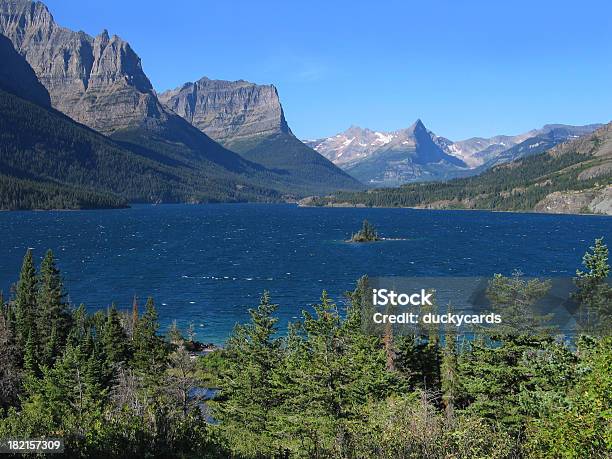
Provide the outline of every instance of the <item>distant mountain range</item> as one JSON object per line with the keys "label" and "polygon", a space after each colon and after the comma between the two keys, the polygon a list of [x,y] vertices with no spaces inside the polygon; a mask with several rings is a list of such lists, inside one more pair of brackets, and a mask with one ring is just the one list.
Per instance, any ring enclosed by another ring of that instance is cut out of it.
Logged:
{"label": "distant mountain range", "polygon": [[[188,201],[280,200],[339,189],[359,189],[363,185],[293,137],[286,125],[284,143],[262,154],[239,154],[221,145],[195,126],[162,104],[142,68],[140,60],[127,42],[105,31],[94,38],[83,32],[75,32],[57,25],[45,4],[23,0],[0,0],[0,33],[9,38],[15,49],[27,62],[48,93],[52,107],[113,140],[115,146],[165,168],[172,168],[171,173],[186,185],[175,190],[192,190],[187,193],[148,195],[142,194],[139,199],[153,202]],[[257,111],[261,100],[257,98],[244,105],[234,120],[245,121],[252,108]],[[221,100],[224,92],[217,86],[218,94],[210,97]],[[227,107],[217,104],[216,110],[227,111]],[[18,82],[19,76],[15,72],[13,80]],[[215,128],[222,130],[227,129],[215,124]],[[114,171],[120,175],[127,171]]]}
{"label": "distant mountain range", "polygon": [[394,186],[404,183],[421,180],[437,180],[451,178],[461,171],[467,170],[468,166],[461,158],[451,155],[435,142],[431,133],[426,129],[421,120],[417,120],[413,125],[406,129],[390,132],[378,132],[353,126],[346,131],[333,137],[304,142],[361,181],[370,185],[385,185]]}
{"label": "distant mountain range", "polygon": [[511,162],[496,165],[477,176],[456,179],[445,182],[410,183],[397,188],[383,188],[353,193],[335,193],[329,196],[304,200],[302,205],[408,207],[443,209],[479,209],[513,211],[529,210],[550,213],[596,213],[612,215],[612,123],[608,123],[591,133],[559,144],[539,154],[531,154]]}
{"label": "distant mountain range", "polygon": [[501,135],[488,138],[472,138],[455,142],[443,137],[438,136],[426,128],[418,119],[411,127],[397,131],[383,132],[353,126],[341,133],[331,137],[315,140],[305,141],[305,143],[363,182],[373,186],[395,186],[411,182],[441,180],[476,175],[496,165],[545,151],[560,143],[592,132],[603,125],[597,124],[585,126],[550,125],[514,136]]}
{"label": "distant mountain range", "polygon": [[[419,119],[408,128],[390,132],[380,132],[354,126],[332,137],[302,142],[294,135],[287,122],[277,89],[272,85],[259,85],[242,80],[227,81],[202,78],[158,95],[142,68],[140,59],[128,43],[105,30],[95,37],[59,26],[43,3],[26,0],[0,0],[0,133],[2,137],[0,163],[0,209],[120,207],[130,202],[232,202],[253,201],[274,202],[293,201],[308,195],[340,194],[376,186],[396,186],[412,182],[446,181],[499,170],[500,165],[519,160],[521,168],[541,166],[537,159],[533,164],[522,160],[590,136],[600,125],[577,126],[549,125],[515,136],[500,136],[453,141],[431,132]],[[577,178],[580,186],[560,188],[539,183],[530,196],[542,197],[543,191],[585,190],[586,185],[597,186],[601,183]],[[592,164],[607,173],[609,164]],[[468,207],[472,204],[462,201],[458,205]]]}

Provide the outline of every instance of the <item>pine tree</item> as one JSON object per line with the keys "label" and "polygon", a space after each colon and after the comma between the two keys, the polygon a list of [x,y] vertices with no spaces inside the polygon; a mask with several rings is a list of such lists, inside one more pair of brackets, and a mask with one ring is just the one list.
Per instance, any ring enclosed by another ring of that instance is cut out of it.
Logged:
{"label": "pine tree", "polygon": [[85,305],[81,303],[78,308],[75,309],[72,314],[71,323],[73,324],[70,335],[75,341],[72,343],[75,345],[81,342],[81,341],[86,335],[89,329],[88,322],[88,317]]}
{"label": "pine tree", "polygon": [[102,333],[101,340],[103,348],[109,367],[114,367],[121,362],[126,362],[129,356],[128,340],[120,320],[118,312],[114,302],[109,309],[105,323],[102,329]]}
{"label": "pine tree", "polygon": [[516,271],[510,278],[497,273],[489,282],[487,290],[487,296],[491,303],[491,310],[500,314],[503,322],[490,330],[483,330],[487,334],[491,334],[496,338],[502,339],[512,335],[536,335],[543,336],[551,333],[546,324],[552,316],[539,314],[534,308],[537,301],[547,294],[551,287],[550,281],[544,281],[537,279],[525,280],[521,271]]}
{"label": "pine tree", "polygon": [[170,342],[170,343],[175,345],[178,346],[182,345],[184,340],[181,331],[178,326],[176,320],[173,320],[172,324],[171,325],[167,334],[167,338]]}
{"label": "pine tree", "polygon": [[[16,337],[19,345],[24,346],[27,341],[31,336],[34,340],[34,333],[31,333],[36,325],[36,310],[37,278],[31,249],[28,249],[24,258],[18,283],[16,289],[15,304]],[[38,348],[38,342],[30,343],[36,352]]]}
{"label": "pine tree", "polygon": [[[444,337],[445,341],[444,347],[442,351],[442,355],[440,367],[440,375],[442,395],[442,400],[445,410],[446,418],[449,423],[453,422],[455,404],[455,400],[458,390],[458,377],[457,373],[458,369],[457,348],[457,334],[454,325],[448,325],[446,329]],[[449,307],[449,313],[452,313],[452,309]]]}
{"label": "pine tree", "polygon": [[138,299],[135,294],[133,298],[133,299],[131,316],[129,322],[129,335],[133,340],[134,335],[137,325],[139,317],[139,308]]}
{"label": "pine tree", "polygon": [[34,376],[34,377],[39,375],[39,367],[37,359],[37,352],[35,344],[35,332],[33,328],[31,328],[26,341],[24,350],[23,363],[23,367],[27,375],[31,377]]}
{"label": "pine tree", "polygon": [[604,335],[608,334],[612,329],[612,288],[608,283],[608,278],[610,271],[610,267],[608,263],[609,251],[602,238],[598,238],[590,249],[583,257],[583,264],[585,271],[577,270],[575,281],[577,288],[574,298],[579,304],[579,322],[585,333],[598,333]]}
{"label": "pine tree", "polygon": [[159,326],[158,315],[152,298],[148,298],[145,308],[145,312],[139,319],[136,326],[132,343],[133,351],[133,356],[131,362],[132,366],[137,369],[152,375],[160,376],[166,365],[168,350],[166,344],[158,334]]}
{"label": "pine tree", "polygon": [[176,402],[180,407],[181,414],[185,419],[191,410],[196,406],[198,400],[192,397],[192,392],[198,385],[196,377],[197,365],[183,346],[179,346],[178,349],[169,356],[169,366],[170,370],[169,374],[166,378],[169,389]]}
{"label": "pine tree", "polygon": [[364,220],[361,229],[355,234],[351,238],[351,242],[369,242],[376,241],[380,240],[376,231],[373,225],[366,220]]}
{"label": "pine tree", "polygon": [[52,368],[45,371],[38,392],[44,401],[46,407],[61,424],[69,428],[79,436],[85,435],[95,422],[101,422],[102,407],[107,391],[99,382],[100,368],[93,364],[90,356],[85,353],[80,346],[73,346],[68,343],[61,357]]}
{"label": "pine tree", "polygon": [[[276,374],[280,367],[282,357],[281,342],[276,336],[278,319],[272,316],[278,306],[271,303],[269,293],[264,291],[257,309],[249,309],[250,323],[237,326],[228,342],[227,352],[231,361],[223,375],[224,393],[228,400],[220,405],[214,415],[231,431],[244,432],[243,447],[247,450],[252,447],[258,446],[260,451],[265,451],[269,456],[275,447],[273,435],[276,412],[280,401],[277,395]],[[259,446],[254,444],[248,445],[252,442],[260,442]]]}
{"label": "pine tree", "polygon": [[586,269],[586,271],[577,270],[576,274],[578,278],[603,279],[607,278],[610,272],[610,268],[608,261],[609,252],[607,247],[602,238],[597,238],[594,245],[590,249],[583,257],[583,264]]}
{"label": "pine tree", "polygon": [[41,349],[45,350],[46,361],[48,365],[57,356],[60,349],[64,344],[70,330],[72,317],[67,304],[64,300],[63,284],[61,279],[60,272],[56,265],[53,252],[49,249],[41,264],[37,297],[37,320]]}
{"label": "pine tree", "polygon": [[19,390],[22,374],[20,366],[20,354],[15,343],[14,334],[7,316],[10,309],[4,305],[0,308],[0,408],[0,412],[8,408],[17,404],[18,400]]}
{"label": "pine tree", "polygon": [[60,345],[60,341],[58,335],[57,328],[56,324],[53,324],[51,331],[50,337],[46,341],[44,345],[43,359],[42,363],[48,366],[52,366],[54,362],[56,357],[61,354]]}

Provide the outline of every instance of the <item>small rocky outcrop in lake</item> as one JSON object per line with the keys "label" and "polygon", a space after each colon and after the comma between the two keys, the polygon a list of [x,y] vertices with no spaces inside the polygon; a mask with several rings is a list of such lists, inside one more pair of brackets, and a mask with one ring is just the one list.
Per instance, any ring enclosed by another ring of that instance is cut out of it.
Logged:
{"label": "small rocky outcrop in lake", "polygon": [[381,239],[373,225],[364,219],[362,227],[357,233],[353,234],[349,242],[371,242],[380,241]]}

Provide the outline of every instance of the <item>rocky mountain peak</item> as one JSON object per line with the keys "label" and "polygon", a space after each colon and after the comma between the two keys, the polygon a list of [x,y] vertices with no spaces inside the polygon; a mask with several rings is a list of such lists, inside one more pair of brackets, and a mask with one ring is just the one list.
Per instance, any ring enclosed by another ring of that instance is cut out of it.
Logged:
{"label": "rocky mountain peak", "polygon": [[366,128],[362,128],[358,126],[354,125],[351,125],[350,127],[341,133],[341,134],[346,136],[349,137],[360,137],[365,136],[372,132],[372,131]]}
{"label": "rocky mountain peak", "polygon": [[[42,3],[23,0],[1,0],[0,5],[0,32],[10,39],[18,52],[24,56],[50,94],[53,106],[74,119],[106,134],[142,123],[151,112],[152,105],[158,104],[149,81],[142,69],[140,59],[127,43],[116,35],[110,36],[106,29],[95,38],[83,32],[75,32],[57,25],[47,7]],[[161,106],[155,112],[162,114]]]}
{"label": "rocky mountain peak", "polygon": [[437,178],[447,178],[451,173],[463,171],[468,166],[460,159],[446,153],[434,133],[428,130],[421,119],[417,119],[413,124],[406,128],[393,131],[375,131],[354,126],[335,136],[307,142],[313,148],[327,158],[365,183],[378,184],[399,184],[416,180],[431,180]]}
{"label": "rocky mountain peak", "polygon": [[159,95],[160,100],[169,108],[217,141],[227,144],[280,133],[292,134],[285,118],[276,87],[272,85],[259,85],[243,80],[232,81],[214,80],[204,77],[193,83],[186,83],[175,89],[166,91]]}
{"label": "rocky mountain peak", "polygon": [[414,132],[419,131],[428,131],[420,118],[418,118],[410,127],[409,129]]}

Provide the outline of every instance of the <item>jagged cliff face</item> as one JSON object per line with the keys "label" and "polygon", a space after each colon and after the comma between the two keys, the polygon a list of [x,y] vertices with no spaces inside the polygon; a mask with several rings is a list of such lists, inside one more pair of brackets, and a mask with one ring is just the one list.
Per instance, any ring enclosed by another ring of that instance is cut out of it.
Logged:
{"label": "jagged cliff face", "polygon": [[276,88],[272,85],[258,85],[241,80],[233,81],[211,80],[205,77],[194,83],[189,82],[178,88],[159,94],[159,100],[169,108],[214,139],[227,146],[247,142],[252,139],[261,138],[280,133],[291,133],[286,121]]}
{"label": "jagged cliff face", "polygon": [[107,30],[94,38],[82,32],[74,32],[57,25],[44,3],[21,0],[1,0],[0,5],[0,32],[10,39],[18,52],[24,56],[50,94],[52,106],[78,121],[106,134],[154,120],[163,120],[168,117],[155,95],[151,84],[142,69],[140,60],[128,43],[116,36],[109,37]]}

